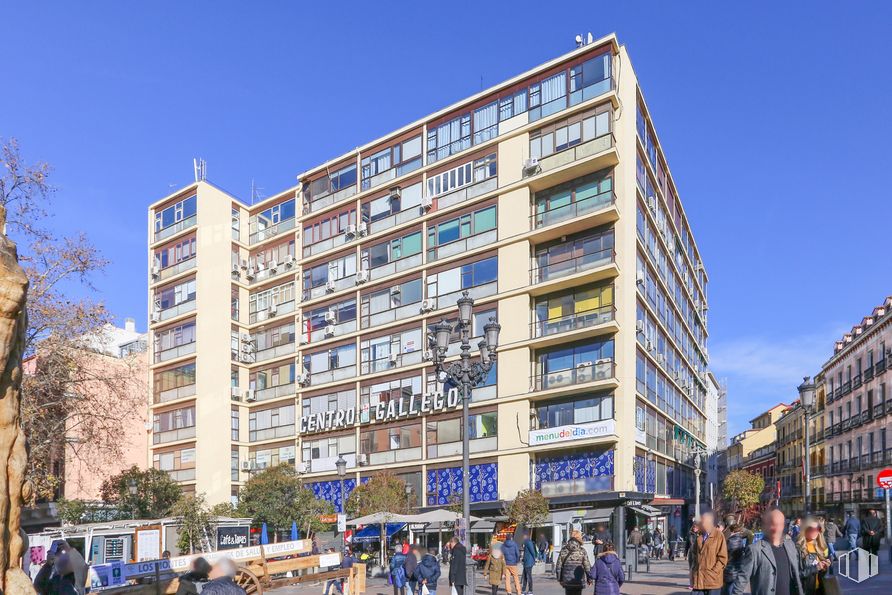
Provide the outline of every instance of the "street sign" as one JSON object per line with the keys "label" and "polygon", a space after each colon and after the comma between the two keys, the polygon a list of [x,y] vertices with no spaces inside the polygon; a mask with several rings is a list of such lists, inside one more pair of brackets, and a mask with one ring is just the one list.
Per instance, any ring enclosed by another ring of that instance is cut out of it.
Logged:
{"label": "street sign", "polygon": [[887,468],[880,472],[877,476],[876,480],[879,487],[886,489],[892,489],[892,468]]}
{"label": "street sign", "polygon": [[338,514],[323,514],[319,516],[320,522],[328,524],[335,524],[338,520]]}

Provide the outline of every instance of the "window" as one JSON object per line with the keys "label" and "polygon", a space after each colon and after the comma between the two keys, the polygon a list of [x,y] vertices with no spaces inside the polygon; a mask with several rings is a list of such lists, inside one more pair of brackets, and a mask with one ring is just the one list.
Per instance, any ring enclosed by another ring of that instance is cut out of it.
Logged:
{"label": "window", "polygon": [[292,436],[295,432],[295,405],[286,405],[280,407],[258,411],[249,412],[249,442]]}
{"label": "window", "polygon": [[422,348],[422,330],[418,328],[402,332],[361,341],[361,360],[363,364],[363,373],[382,371],[390,368],[393,363],[392,356],[398,357],[405,353],[412,353]]}
{"label": "window", "polygon": [[307,461],[331,458],[335,458],[341,455],[350,455],[356,453],[356,442],[354,434],[350,434],[336,438],[327,438],[311,441],[304,440],[302,446],[302,461]]}
{"label": "window", "polygon": [[171,451],[161,452],[156,451],[153,455],[153,467],[168,473],[174,481],[187,481],[195,479],[195,467],[196,455],[194,447],[190,447]]}
{"label": "window", "polygon": [[610,53],[606,53],[588,60],[570,69],[570,105],[574,105],[610,90],[611,58]]}
{"label": "window", "polygon": [[360,420],[364,423],[370,421],[370,413],[378,404],[403,399],[406,403],[413,396],[420,397],[422,393],[422,380],[420,376],[383,381],[362,387],[360,395]]}
{"label": "window", "polygon": [[191,321],[177,326],[157,331],[154,336],[154,350],[155,354],[187,344],[195,342],[195,322]]}
{"label": "window", "polygon": [[239,413],[238,408],[231,408],[231,439],[234,441],[239,441]]}
{"label": "window", "polygon": [[251,218],[252,233],[259,232],[272,227],[284,221],[290,220],[295,217],[295,200],[293,198],[269,208]]}
{"label": "window", "polygon": [[155,218],[154,227],[156,233],[196,215],[197,203],[197,196],[191,196],[175,204],[160,211],[155,211]]}
{"label": "window", "polygon": [[252,336],[254,343],[255,350],[259,352],[281,346],[293,344],[295,336],[295,327],[294,323],[290,323],[270,329],[265,329],[255,332]]}
{"label": "window", "polygon": [[190,363],[174,368],[155,372],[154,376],[153,389],[156,396],[164,392],[187,386],[195,385],[195,363]]}
{"label": "window", "polygon": [[[305,314],[302,321],[302,329],[306,335],[323,328],[330,324],[340,324],[350,322],[356,320],[356,299],[351,299],[345,301],[316,308]],[[326,316],[330,311],[334,316],[334,321],[330,322],[326,320]]]}
{"label": "window", "polygon": [[173,286],[169,286],[156,291],[154,299],[154,305],[157,310],[166,310],[177,306],[183,303],[194,300],[196,296],[196,281],[194,278]]}
{"label": "window", "polygon": [[600,395],[554,403],[538,407],[537,412],[540,428],[552,428],[567,425],[589,423],[613,418],[613,395]]}
{"label": "window", "polygon": [[262,269],[267,266],[278,265],[282,265],[288,256],[295,257],[295,244],[294,240],[289,240],[273,246],[266,247],[251,254],[248,260],[249,267],[253,269]]}
{"label": "window", "polygon": [[428,230],[428,248],[435,247],[489,231],[496,228],[496,215],[497,209],[496,204],[482,209],[430,226]]}
{"label": "window", "polygon": [[153,444],[168,442],[195,437],[195,406],[191,406],[153,414]]}
{"label": "window", "polygon": [[277,306],[293,302],[295,298],[294,291],[294,283],[290,282],[282,285],[251,294],[249,296],[249,318],[250,322],[255,322],[257,313],[268,311],[271,306]]}
{"label": "window", "polygon": [[340,410],[352,408],[356,406],[356,397],[355,390],[346,390],[333,393],[311,397],[303,397],[301,401],[302,411],[302,417],[306,417],[312,415],[325,412],[331,410]]}
{"label": "window", "polygon": [[539,354],[538,359],[539,365],[543,374],[550,374],[556,372],[586,368],[591,366],[599,360],[612,360],[614,356],[614,339],[602,339],[556,349]]}
{"label": "window", "polygon": [[386,265],[391,262],[412,256],[421,252],[421,232],[419,231],[405,236],[377,244],[368,248],[363,255],[363,263],[367,265],[371,269]]}
{"label": "window", "polygon": [[361,163],[361,174],[362,178],[361,187],[364,191],[377,184],[373,177],[391,170],[395,170],[393,175],[386,178],[391,179],[402,176],[421,167],[422,163],[421,153],[422,149],[421,135],[388,148],[381,150],[374,154],[364,158]]}
{"label": "window", "polygon": [[269,368],[252,372],[249,378],[249,386],[252,390],[259,391],[264,389],[293,384],[295,380],[295,363],[285,363]]}
{"label": "window", "polygon": [[[558,332],[562,330],[570,330],[576,327],[575,322],[578,318],[592,315],[596,315],[599,321],[602,313],[609,312],[612,319],[613,297],[613,285],[592,286],[573,289],[539,299],[535,305],[536,320],[544,331]],[[551,325],[562,324],[568,321],[572,324],[569,328],[553,329]]]}
{"label": "window", "polygon": [[154,256],[155,262],[162,270],[169,267],[174,266],[182,262],[193,259],[196,255],[196,238],[192,237],[177,241],[177,242],[171,245],[163,247],[156,251]]}
{"label": "window", "polygon": [[466,114],[427,130],[427,161],[431,163],[471,147],[471,114]]}
{"label": "window", "polygon": [[305,291],[318,287],[325,286],[329,280],[336,281],[356,274],[356,255],[352,254],[320,264],[308,269],[304,269],[303,276],[303,287]]}
{"label": "window", "polygon": [[577,115],[534,132],[530,136],[530,156],[534,158],[543,158],[553,154],[605,135],[610,132],[610,111],[602,111],[598,113],[590,111],[583,114]]}
{"label": "window", "polygon": [[464,265],[428,276],[428,297],[436,297],[467,289],[496,281],[498,270],[497,257],[494,256],[477,262]]}
{"label": "window", "polygon": [[367,294],[362,296],[362,302],[363,316],[372,315],[411,304],[417,303],[422,300],[422,280],[420,278],[404,282],[400,284]]}
{"label": "window", "polygon": [[572,273],[594,266],[598,266],[612,260],[613,256],[614,236],[614,229],[604,227],[572,236],[563,241],[545,245],[536,249],[536,259],[540,281]]}
{"label": "window", "polygon": [[422,183],[417,183],[400,189],[400,192],[389,192],[385,195],[362,204],[362,217],[365,222],[373,223],[409,209],[420,207],[422,200]]}
{"label": "window", "polygon": [[[426,425],[427,441],[429,445],[452,443],[462,441],[461,417],[457,417],[452,419],[428,421]],[[469,416],[470,440],[497,437],[498,415],[496,411]]]}
{"label": "window", "polygon": [[535,194],[535,200],[536,226],[548,225],[570,217],[583,215],[609,203],[613,200],[611,171],[601,171]]}
{"label": "window", "polygon": [[303,364],[304,368],[308,373],[315,374],[331,370],[355,366],[356,362],[356,348],[354,343],[335,347],[333,347],[327,350],[312,354],[303,355]]}
{"label": "window", "polygon": [[311,200],[325,195],[343,190],[347,188],[356,186],[357,178],[356,174],[357,170],[355,163],[329,173],[328,175],[310,182],[308,192]]}
{"label": "window", "polygon": [[428,179],[428,196],[433,197],[449,193],[464,187],[481,182],[496,176],[497,170],[497,154],[493,153],[482,158],[467,162],[459,166],[433,176]]}
{"label": "window", "polygon": [[388,428],[374,429],[363,431],[360,435],[360,447],[362,453],[368,454],[422,447],[422,423],[412,423]]}
{"label": "window", "polygon": [[253,463],[256,469],[263,469],[267,467],[274,467],[280,464],[289,464],[293,465],[296,461],[296,448],[293,445],[253,451],[249,453],[249,460]]}

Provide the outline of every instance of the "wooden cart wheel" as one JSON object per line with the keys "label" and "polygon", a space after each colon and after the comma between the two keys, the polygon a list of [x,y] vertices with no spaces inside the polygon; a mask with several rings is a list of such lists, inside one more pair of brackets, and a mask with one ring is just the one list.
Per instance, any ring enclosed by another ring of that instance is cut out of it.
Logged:
{"label": "wooden cart wheel", "polygon": [[260,579],[249,569],[243,566],[239,566],[235,579],[235,582],[249,595],[263,595],[263,590]]}

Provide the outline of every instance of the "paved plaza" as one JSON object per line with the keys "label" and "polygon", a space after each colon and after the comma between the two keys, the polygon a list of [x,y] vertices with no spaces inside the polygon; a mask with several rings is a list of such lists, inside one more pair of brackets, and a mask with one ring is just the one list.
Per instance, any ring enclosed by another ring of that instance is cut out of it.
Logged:
{"label": "paved plaza", "polygon": [[[663,561],[652,561],[649,572],[636,572],[623,586],[620,592],[624,595],[682,595],[689,594],[687,568],[686,561]],[[880,575],[859,584],[842,578],[839,579],[843,592],[859,595],[887,595],[892,592],[892,565],[889,561],[889,551],[885,549],[880,552]],[[534,578],[534,595],[563,595],[564,591],[550,575],[539,575]],[[275,589],[267,592],[277,595],[319,595],[323,589],[320,583]],[[392,595],[392,588],[385,579],[370,579],[367,586],[367,595]],[[478,574],[477,589],[475,595],[490,595],[489,585],[483,581],[482,574]],[[450,590],[442,578],[438,590],[439,595],[448,595]],[[592,595],[592,589],[583,590],[584,595]],[[443,567],[444,576],[449,569]],[[499,592],[504,595],[504,589]]]}

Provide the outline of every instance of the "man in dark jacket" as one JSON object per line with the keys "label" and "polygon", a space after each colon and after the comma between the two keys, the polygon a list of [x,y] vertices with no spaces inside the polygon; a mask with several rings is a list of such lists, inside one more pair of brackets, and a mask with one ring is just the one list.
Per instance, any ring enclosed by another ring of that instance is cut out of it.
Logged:
{"label": "man in dark jacket", "polygon": [[466,562],[467,552],[465,546],[459,541],[457,537],[453,537],[450,544],[449,581],[450,586],[454,586],[459,595],[463,595],[465,586],[467,585],[467,566]]}
{"label": "man in dark jacket", "polygon": [[535,564],[537,557],[537,550],[530,535],[525,532],[523,543],[522,564],[523,568],[522,579],[522,591],[523,595],[532,595],[533,589],[532,569]]}
{"label": "man in dark jacket", "polygon": [[774,595],[780,593],[786,593],[790,595],[804,595],[800,576],[807,576],[802,565],[802,558],[793,542],[785,535],[784,528],[785,521],[783,513],[778,510],[770,510],[763,515],[762,524],[764,538],[753,543],[745,551],[742,566],[734,584],[730,589],[731,595],[743,595],[748,585],[753,595]]}
{"label": "man in dark jacket", "polygon": [[211,565],[202,557],[197,557],[190,563],[190,571],[185,573],[179,577],[178,587],[175,595],[198,595],[206,582],[208,581],[211,569]]}
{"label": "man in dark jacket", "polygon": [[870,509],[861,524],[862,546],[867,551],[872,554],[877,555],[884,530],[881,521],[878,516],[876,509]]}
{"label": "man in dark jacket", "polygon": [[405,565],[404,565],[407,581],[407,595],[412,595],[416,593],[417,585],[417,578],[415,575],[416,570],[420,557],[418,546],[414,545],[410,545],[406,557]]}
{"label": "man in dark jacket", "polygon": [[41,595],[78,595],[75,585],[75,577],[70,560],[67,554],[63,553],[55,557],[50,556],[34,579],[35,590]]}
{"label": "man in dark jacket", "polygon": [[580,595],[584,585],[590,581],[589,576],[591,565],[587,554],[583,548],[581,531],[575,530],[568,541],[561,549],[555,568],[556,576],[565,591],[565,595]]}
{"label": "man in dark jacket", "polygon": [[611,536],[605,524],[597,524],[593,540],[593,555],[596,557],[602,553],[606,544],[611,541]]}
{"label": "man in dark jacket", "polygon": [[208,583],[206,583],[201,591],[202,595],[246,595],[245,590],[235,583],[235,577],[237,573],[237,568],[234,562],[228,558],[221,558],[216,564],[209,575],[211,579]]}
{"label": "man in dark jacket", "polygon": [[518,595],[522,594],[517,565],[520,561],[520,552],[517,544],[513,538],[513,536],[509,534],[506,540],[502,546],[502,552],[505,563],[505,588],[508,595],[512,594],[512,579]]}
{"label": "man in dark jacket", "polygon": [[847,518],[844,527],[844,532],[848,541],[850,551],[857,549],[857,543],[858,537],[861,532],[861,525],[859,521],[852,511],[848,511],[847,514]]}
{"label": "man in dark jacket", "polygon": [[406,595],[407,579],[408,575],[406,571],[406,567],[407,555],[402,553],[402,544],[396,543],[394,546],[394,553],[390,559],[389,566],[390,575],[393,588],[393,595]]}
{"label": "man in dark jacket", "polygon": [[416,567],[415,573],[420,589],[424,586],[426,586],[430,595],[436,595],[437,583],[441,573],[439,563],[437,559],[437,552],[436,548],[431,548],[422,558]]}

